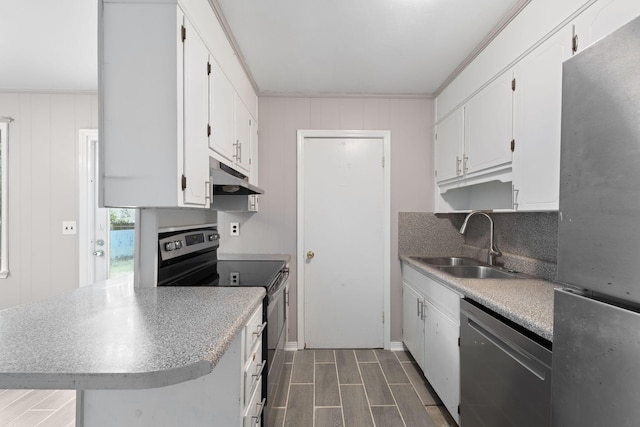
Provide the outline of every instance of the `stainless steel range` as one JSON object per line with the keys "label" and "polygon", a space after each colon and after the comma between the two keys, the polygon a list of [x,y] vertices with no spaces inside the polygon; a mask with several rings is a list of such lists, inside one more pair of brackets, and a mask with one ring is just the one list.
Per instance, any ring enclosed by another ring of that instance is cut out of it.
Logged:
{"label": "stainless steel range", "polygon": [[283,371],[284,357],[285,331],[287,319],[288,279],[289,272],[284,261],[264,260],[219,260],[217,254],[220,237],[215,224],[196,228],[184,227],[161,229],[158,235],[158,286],[218,286],[265,287],[267,294],[263,302],[263,320],[267,325],[263,338],[263,360],[266,364],[262,372],[263,378],[263,396],[266,396],[266,410],[270,407],[269,400],[274,394],[278,386],[280,377]]}

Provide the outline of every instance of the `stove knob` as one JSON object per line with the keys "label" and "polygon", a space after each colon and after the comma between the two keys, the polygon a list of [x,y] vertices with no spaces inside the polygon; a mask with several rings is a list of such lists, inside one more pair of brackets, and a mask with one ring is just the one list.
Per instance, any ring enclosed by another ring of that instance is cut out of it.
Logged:
{"label": "stove knob", "polygon": [[166,242],[165,245],[165,250],[168,251],[173,251],[175,248],[175,242]]}
{"label": "stove knob", "polygon": [[175,244],[175,249],[181,249],[182,247],[182,241],[178,240],[174,242]]}

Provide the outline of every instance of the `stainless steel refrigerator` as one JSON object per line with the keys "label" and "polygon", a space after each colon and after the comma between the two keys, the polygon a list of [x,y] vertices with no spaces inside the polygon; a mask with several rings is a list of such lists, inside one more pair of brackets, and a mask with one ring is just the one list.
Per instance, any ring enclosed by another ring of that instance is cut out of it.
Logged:
{"label": "stainless steel refrigerator", "polygon": [[555,427],[590,426],[640,426],[640,17],[565,62],[563,70],[563,89],[558,264],[558,279],[584,291],[556,291],[554,310],[552,405],[552,422]]}

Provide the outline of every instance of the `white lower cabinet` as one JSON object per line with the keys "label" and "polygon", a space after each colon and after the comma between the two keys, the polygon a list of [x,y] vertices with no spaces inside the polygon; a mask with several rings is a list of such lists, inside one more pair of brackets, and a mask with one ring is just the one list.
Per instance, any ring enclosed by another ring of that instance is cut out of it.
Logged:
{"label": "white lower cabinet", "polygon": [[405,345],[423,371],[424,375],[436,392],[453,418],[459,423],[458,407],[460,400],[459,328],[460,302],[460,295],[443,285],[403,263],[402,267],[403,287],[403,340]]}
{"label": "white lower cabinet", "polygon": [[427,300],[424,305],[425,317],[425,374],[443,402],[454,418],[458,423],[458,408],[460,397],[460,373],[458,340],[459,336],[459,321],[455,321],[445,315]]}
{"label": "white lower cabinet", "polygon": [[254,313],[246,325],[243,332],[244,337],[243,344],[243,369],[244,373],[243,390],[243,426],[261,426],[261,417],[265,402],[262,392],[262,373],[266,366],[266,361],[262,357],[262,335],[266,328],[266,322],[263,321],[262,305]]}
{"label": "white lower cabinet", "polygon": [[[262,358],[262,332],[266,326],[262,320],[262,305],[260,305],[243,328],[234,338],[225,352],[210,373],[194,379],[171,385],[146,389],[117,389],[83,390],[79,405],[78,425],[89,427],[130,426],[199,426],[260,427],[263,405],[261,369],[265,362]],[[168,378],[172,378],[172,374],[167,372]]]}
{"label": "white lower cabinet", "polygon": [[422,318],[422,308],[424,304],[424,298],[413,288],[407,282],[403,281],[403,339],[405,345],[420,367],[424,370],[424,321]]}

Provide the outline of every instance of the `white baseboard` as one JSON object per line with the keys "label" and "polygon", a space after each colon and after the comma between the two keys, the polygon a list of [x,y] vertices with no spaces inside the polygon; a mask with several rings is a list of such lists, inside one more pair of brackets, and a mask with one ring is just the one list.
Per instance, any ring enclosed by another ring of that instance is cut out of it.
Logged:
{"label": "white baseboard", "polygon": [[[389,350],[392,351],[405,351],[407,350],[402,341],[399,342],[390,342],[389,345]],[[285,351],[297,351],[298,349],[298,343],[295,341],[290,341],[285,343]]]}
{"label": "white baseboard", "polygon": [[285,345],[285,351],[297,351],[298,349],[298,343],[296,342],[286,342]]}
{"label": "white baseboard", "polygon": [[405,351],[407,350],[403,342],[390,342],[389,345],[389,350],[394,351]]}

